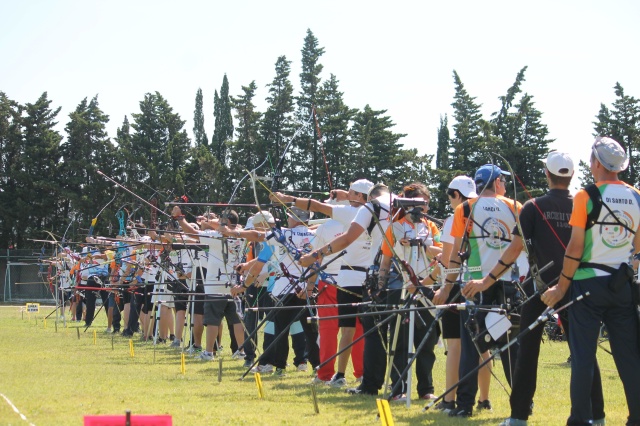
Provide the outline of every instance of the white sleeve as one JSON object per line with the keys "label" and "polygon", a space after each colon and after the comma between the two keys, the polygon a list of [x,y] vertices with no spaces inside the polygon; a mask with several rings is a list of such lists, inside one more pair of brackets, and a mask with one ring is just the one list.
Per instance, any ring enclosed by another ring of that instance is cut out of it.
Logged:
{"label": "white sleeve", "polygon": [[373,216],[371,210],[373,209],[373,205],[370,203],[368,203],[363,206],[359,208],[357,213],[355,217],[351,223],[356,223],[366,230],[371,222]]}

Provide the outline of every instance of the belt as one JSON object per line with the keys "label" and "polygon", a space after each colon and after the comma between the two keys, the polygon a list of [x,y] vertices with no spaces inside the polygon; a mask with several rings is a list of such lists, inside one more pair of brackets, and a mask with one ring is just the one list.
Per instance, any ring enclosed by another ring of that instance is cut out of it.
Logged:
{"label": "belt", "polygon": [[368,268],[361,267],[357,266],[352,266],[342,265],[340,269],[343,270],[351,270],[355,271],[362,272],[366,273],[368,270]]}

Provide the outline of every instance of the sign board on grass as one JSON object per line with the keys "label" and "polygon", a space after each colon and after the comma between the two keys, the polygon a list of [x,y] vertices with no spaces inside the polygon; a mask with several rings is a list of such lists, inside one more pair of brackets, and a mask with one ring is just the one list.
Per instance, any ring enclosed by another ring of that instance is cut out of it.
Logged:
{"label": "sign board on grass", "polygon": [[39,303],[33,303],[29,302],[31,303],[26,303],[26,311],[29,313],[39,313],[40,305]]}

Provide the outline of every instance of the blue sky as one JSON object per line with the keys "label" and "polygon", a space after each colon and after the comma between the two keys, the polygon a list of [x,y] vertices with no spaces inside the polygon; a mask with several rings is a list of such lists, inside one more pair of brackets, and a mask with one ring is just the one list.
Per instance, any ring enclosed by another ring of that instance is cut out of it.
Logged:
{"label": "blue sky", "polygon": [[575,160],[588,158],[594,119],[602,102],[609,104],[614,100],[613,86],[619,81],[629,95],[640,97],[639,60],[638,54],[640,1],[452,1],[440,2],[324,1],[320,2],[276,1],[22,1],[0,0],[0,90],[19,103],[33,102],[45,90],[55,106],[63,107],[59,119],[61,132],[71,112],[83,98],[98,95],[101,108],[112,118],[107,130],[112,138],[126,115],[139,111],[138,104],[146,92],[159,91],[187,123],[185,127],[191,136],[195,94],[199,87],[204,91],[205,126],[210,137],[213,130],[213,95],[227,73],[231,95],[241,95],[241,87],[254,80],[259,87],[255,102],[264,110],[267,84],[273,79],[275,62],[282,54],[292,61],[292,83],[298,91],[301,49],[307,28],[311,29],[326,52],[320,61],[324,65],[323,78],[335,73],[349,107],[386,109],[396,125],[395,131],[409,134],[401,142],[423,153],[434,153],[440,115],[451,114],[454,89],[452,71],[456,69],[469,93],[481,103],[486,118],[500,107],[498,97],[504,94],[523,65],[529,66],[523,90],[532,95],[555,142],[551,147],[569,152]]}

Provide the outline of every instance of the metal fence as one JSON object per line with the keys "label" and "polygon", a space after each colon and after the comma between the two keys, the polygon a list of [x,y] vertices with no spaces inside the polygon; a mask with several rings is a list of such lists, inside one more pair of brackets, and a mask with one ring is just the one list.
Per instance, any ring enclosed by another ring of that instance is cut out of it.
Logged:
{"label": "metal fence", "polygon": [[[39,250],[15,249],[7,249],[0,257],[0,279],[3,302],[26,302],[30,301],[39,302],[54,302],[55,300],[49,287],[47,276],[49,272],[49,265],[43,261],[49,258],[54,254],[52,249],[47,249],[43,252]],[[50,272],[55,274],[55,269]]]}

